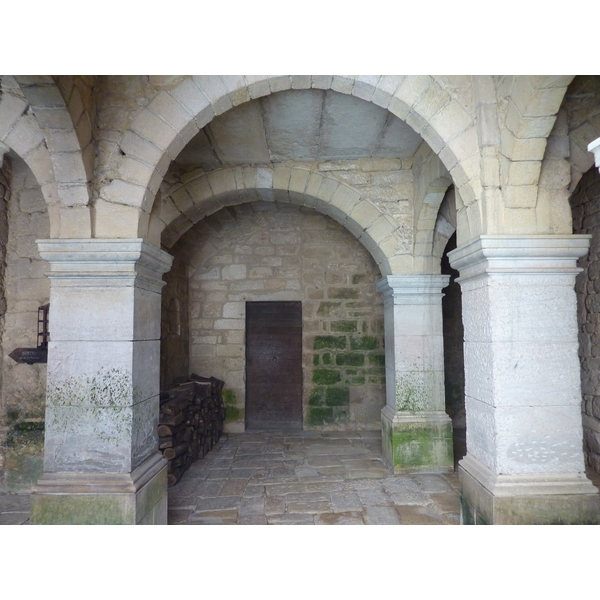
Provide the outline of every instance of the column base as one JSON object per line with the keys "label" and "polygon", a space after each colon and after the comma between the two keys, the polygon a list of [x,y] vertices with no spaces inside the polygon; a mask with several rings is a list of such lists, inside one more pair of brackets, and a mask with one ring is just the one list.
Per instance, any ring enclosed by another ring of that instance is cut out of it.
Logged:
{"label": "column base", "polygon": [[461,524],[468,524],[600,524],[600,496],[598,490],[587,478],[584,473],[560,473],[501,475],[495,474],[473,456],[468,454],[459,464],[459,476],[461,484]]}
{"label": "column base", "polygon": [[417,414],[409,413],[398,413],[386,405],[381,413],[382,423],[382,451],[384,462],[395,474],[415,472],[452,472],[454,467],[453,454],[452,423],[450,419],[444,411],[429,411]]}
{"label": "column base", "polygon": [[45,473],[38,483],[31,495],[31,524],[167,524],[167,461],[157,452],[131,473]]}

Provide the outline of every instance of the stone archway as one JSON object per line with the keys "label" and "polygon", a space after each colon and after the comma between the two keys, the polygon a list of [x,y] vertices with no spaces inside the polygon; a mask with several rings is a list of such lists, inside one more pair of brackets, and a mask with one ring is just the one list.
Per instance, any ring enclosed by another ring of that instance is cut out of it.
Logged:
{"label": "stone archway", "polygon": [[[231,205],[205,218],[187,232],[171,250],[175,258],[173,270],[167,279],[163,307],[169,307],[172,297],[182,292],[184,273],[191,273],[184,308],[189,316],[189,338],[183,337],[178,351],[171,341],[171,357],[163,355],[163,362],[180,361],[179,373],[169,364],[164,369],[170,377],[187,376],[190,371],[216,377],[226,382],[224,396],[231,416],[226,425],[228,431],[243,431],[245,404],[245,308],[248,301],[301,301],[303,314],[302,365],[304,375],[303,410],[305,427],[353,428],[378,427],[385,398],[383,308],[374,287],[381,273],[366,250],[351,234],[332,219],[315,211],[292,204],[257,200],[253,203]],[[190,356],[184,356],[188,339]]]}

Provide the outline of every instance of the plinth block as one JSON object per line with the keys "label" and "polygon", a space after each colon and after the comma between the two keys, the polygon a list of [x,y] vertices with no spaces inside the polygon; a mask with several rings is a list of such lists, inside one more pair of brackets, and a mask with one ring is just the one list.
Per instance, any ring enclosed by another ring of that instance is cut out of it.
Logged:
{"label": "plinth block", "polygon": [[417,472],[453,472],[453,453],[452,424],[448,416],[440,411],[430,411],[417,414],[394,413],[388,406],[382,410],[382,452],[385,463],[395,474]]}
{"label": "plinth block", "polygon": [[31,495],[31,524],[167,524],[167,462],[158,452],[131,473],[122,474],[118,473],[45,473]]}

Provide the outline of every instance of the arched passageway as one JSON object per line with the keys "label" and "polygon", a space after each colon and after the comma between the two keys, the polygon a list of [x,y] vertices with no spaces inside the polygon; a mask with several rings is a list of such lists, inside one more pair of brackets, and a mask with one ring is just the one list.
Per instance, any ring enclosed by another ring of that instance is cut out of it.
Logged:
{"label": "arched passageway", "polygon": [[[85,512],[80,486],[106,490],[107,512],[90,514],[90,518],[156,523],[165,518],[164,464],[156,452],[155,420],[158,409],[162,275],[172,267],[169,252],[188,231],[226,207],[255,201],[286,202],[315,209],[339,222],[370,254],[382,276],[375,289],[383,295],[386,387],[382,420],[384,457],[393,470],[451,469],[451,422],[445,411],[444,390],[442,291],[449,281],[439,268],[449,231],[438,217],[448,185],[454,187],[457,248],[448,253],[451,266],[460,272],[465,344],[465,397],[468,453],[460,465],[465,515],[474,522],[546,522],[550,519],[587,520],[597,507],[597,496],[583,475],[577,382],[576,333],[572,326],[574,262],[587,251],[588,238],[571,234],[571,225],[561,103],[571,77],[295,76],[269,77],[133,77],[101,77],[93,87],[66,80],[22,79],[10,101],[33,112],[16,114],[3,102],[0,106],[0,131],[4,144],[12,139],[13,125],[33,134],[26,159],[50,167],[39,181],[49,202],[52,239],[39,241],[40,254],[50,265],[53,332],[49,365],[45,473],[34,496],[35,520],[51,522],[61,514]],[[84,156],[82,130],[90,105],[98,117],[94,167]],[[173,296],[167,305],[166,334],[175,340],[186,312]],[[52,129],[43,125],[50,114],[64,118],[63,145],[51,149]],[[63,194],[51,203],[53,188],[78,192],[72,206]],[[74,89],[92,92],[80,104]],[[560,453],[545,442],[560,437]],[[233,344],[223,344],[221,352],[237,352]],[[78,193],[94,191],[92,203]]]}

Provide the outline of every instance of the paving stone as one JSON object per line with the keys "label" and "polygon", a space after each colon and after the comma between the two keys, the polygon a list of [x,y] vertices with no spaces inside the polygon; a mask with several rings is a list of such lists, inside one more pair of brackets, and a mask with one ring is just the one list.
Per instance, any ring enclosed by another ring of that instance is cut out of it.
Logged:
{"label": "paving stone", "polygon": [[424,506],[429,505],[431,501],[429,495],[424,493],[415,493],[407,492],[409,493],[388,494],[395,505],[415,505]]}
{"label": "paving stone", "polygon": [[347,479],[382,479],[388,476],[389,473],[387,471],[372,469],[347,469]]}
{"label": "paving stone", "polygon": [[264,502],[264,509],[267,516],[275,514],[284,514],[285,510],[285,498],[282,496],[275,497],[267,497]]}
{"label": "paving stone", "polygon": [[24,512],[4,512],[0,513],[0,525],[20,525],[24,524],[28,521],[30,516],[28,511]]}
{"label": "paving stone", "polygon": [[321,479],[322,480],[327,479],[332,480],[336,480],[340,481],[346,479],[347,471],[342,467],[318,467],[317,470]]}
{"label": "paving stone", "polygon": [[428,474],[421,474],[412,476],[424,492],[431,493],[440,493],[451,492],[452,488],[448,482],[442,477],[438,475]]}
{"label": "paving stone", "polygon": [[210,498],[200,500],[197,507],[197,511],[216,510],[235,509],[237,510],[241,502],[241,497],[227,496],[226,497]]}
{"label": "paving stone", "polygon": [[208,474],[207,477],[208,480],[222,480],[230,478],[230,469],[211,469]]}
{"label": "paving stone", "polygon": [[367,470],[371,469],[384,470],[386,477],[389,476],[389,471],[384,466],[382,462],[378,460],[374,459],[348,459],[341,457],[341,461],[343,466],[347,469],[358,470]]}
{"label": "paving stone", "polygon": [[219,492],[218,496],[241,496],[245,489],[247,485],[248,481],[247,479],[228,479],[224,484]]}
{"label": "paving stone", "polygon": [[302,513],[317,514],[330,511],[331,503],[328,501],[302,502],[290,502],[286,501],[286,510],[290,513]]}
{"label": "paving stone", "polygon": [[[224,480],[204,480],[197,485],[195,489],[195,495],[201,498],[209,498],[218,496],[221,489],[224,484]],[[177,498],[179,490],[173,494]]]}
{"label": "paving stone", "polygon": [[436,509],[441,513],[460,513],[460,501],[456,494],[450,493],[446,493],[444,494],[431,494],[430,497]]}
{"label": "paving stone", "polygon": [[240,525],[268,525],[267,518],[264,514],[254,514],[248,515],[238,517],[237,524]]}
{"label": "paving stone", "polygon": [[184,510],[189,509],[194,510],[198,502],[198,497],[180,497],[174,496],[170,493],[168,500],[168,506],[169,510],[173,509],[180,510]]}
{"label": "paving stone", "polygon": [[365,520],[367,524],[374,525],[395,525],[400,524],[399,516],[395,509],[396,508],[385,506],[367,506],[365,513]]}
{"label": "paving stone", "polygon": [[[420,474],[393,476],[381,461],[381,437],[379,432],[361,432],[357,433],[305,431],[254,435],[246,441],[245,434],[232,434],[207,456],[196,463],[186,472],[180,482],[168,490],[169,500],[168,520],[170,524],[218,525],[227,524],[437,524],[459,525],[458,474]],[[0,494],[0,524],[29,523],[29,495]],[[238,454],[243,443],[246,453]]]}
{"label": "paving stone", "polygon": [[242,478],[251,479],[255,479],[259,477],[264,477],[268,473],[268,469],[244,468],[237,468],[233,467],[231,470],[231,477],[235,479],[244,479]]}
{"label": "paving stone", "polygon": [[270,515],[267,515],[267,520],[268,524],[301,525],[314,524],[314,516],[309,514],[274,514]]}
{"label": "paving stone", "polygon": [[460,513],[447,513],[442,515],[441,516],[441,520],[443,524],[448,525],[460,525]]}
{"label": "paving stone", "polygon": [[348,511],[346,512],[338,512],[326,513],[319,515],[316,521],[316,524],[321,525],[365,525],[361,511]]}
{"label": "paving stone", "polygon": [[295,493],[287,494],[285,497],[286,502],[305,502],[326,501],[330,501],[331,496],[329,493],[321,492],[315,492],[313,493]]}
{"label": "paving stone", "polygon": [[191,524],[225,524],[229,523],[234,524],[237,520],[238,515],[237,510],[230,509],[226,510],[208,510],[196,511],[188,517],[188,522]]}
{"label": "paving stone", "polygon": [[0,512],[29,512],[30,508],[30,494],[6,494],[2,493],[0,496]]}
{"label": "paving stone", "polygon": [[261,497],[253,497],[249,498],[242,498],[238,512],[240,516],[256,515],[260,514],[261,515],[265,515],[265,498]]}
{"label": "paving stone", "polygon": [[354,492],[344,493],[340,492],[331,494],[331,501],[332,511],[336,513],[343,513],[349,511],[363,511],[363,506],[358,493]]}
{"label": "paving stone", "polygon": [[247,486],[243,493],[243,497],[250,497],[263,496],[266,489],[264,485],[260,484],[254,484],[251,480]]}
{"label": "paving stone", "polygon": [[316,456],[308,456],[306,460],[307,465],[311,467],[338,467],[342,465],[339,457],[324,455],[318,455]]}
{"label": "paving stone", "polygon": [[385,491],[389,493],[420,493],[422,490],[418,483],[412,479],[407,477],[399,477],[391,478],[391,477],[382,482],[382,486]]}
{"label": "paving stone", "polygon": [[433,515],[429,509],[420,506],[408,505],[404,505],[400,506],[396,506],[396,509],[400,518],[401,524],[410,525],[438,525],[443,524],[442,520],[437,516]]}
{"label": "paving stone", "polygon": [[389,506],[393,505],[393,501],[386,493],[381,490],[373,489],[362,489],[358,491],[359,497],[363,505],[367,507],[376,506]]}
{"label": "paving stone", "polygon": [[337,482],[318,482],[314,483],[296,483],[273,485],[267,487],[267,495],[283,495],[293,493],[329,492],[340,491],[342,484]]}
{"label": "paving stone", "polygon": [[319,471],[311,467],[301,466],[295,468],[295,474],[299,479],[303,479],[309,477],[314,478],[319,476]]}
{"label": "paving stone", "polygon": [[189,516],[194,512],[193,507],[191,510],[187,509],[179,509],[177,508],[173,509],[169,508],[168,513],[168,524],[183,524],[187,523]]}

